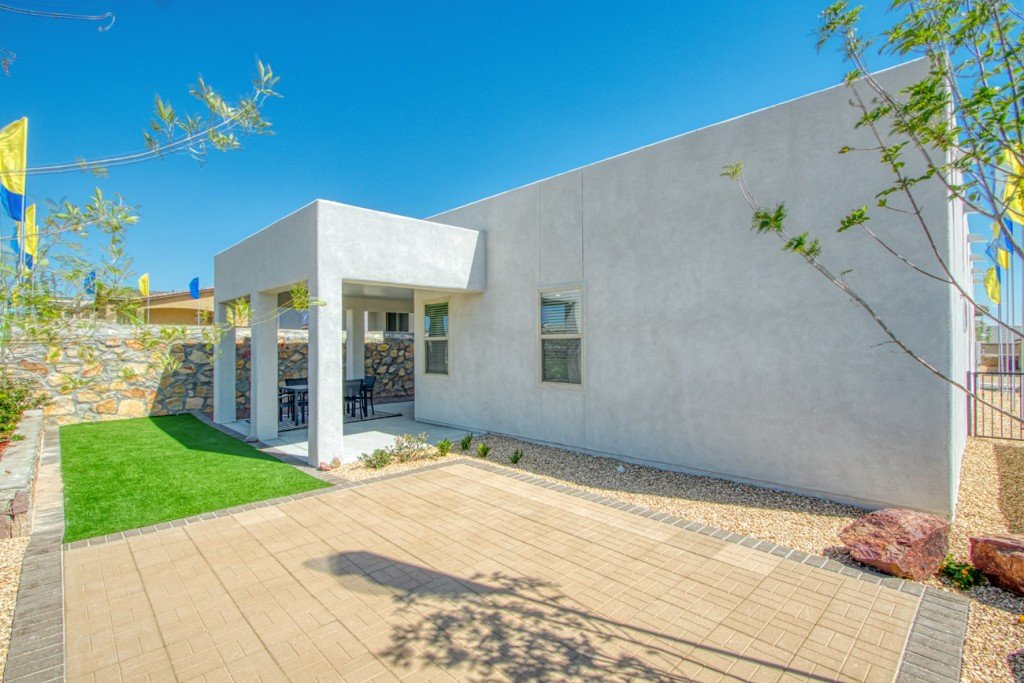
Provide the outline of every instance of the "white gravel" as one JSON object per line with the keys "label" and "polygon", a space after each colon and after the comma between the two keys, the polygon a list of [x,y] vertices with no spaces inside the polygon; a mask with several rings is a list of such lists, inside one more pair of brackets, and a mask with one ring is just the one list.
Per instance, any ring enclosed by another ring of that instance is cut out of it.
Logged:
{"label": "white gravel", "polygon": [[22,562],[28,543],[28,536],[15,538],[0,540],[0,679],[2,677],[8,653],[15,602],[21,573]]}

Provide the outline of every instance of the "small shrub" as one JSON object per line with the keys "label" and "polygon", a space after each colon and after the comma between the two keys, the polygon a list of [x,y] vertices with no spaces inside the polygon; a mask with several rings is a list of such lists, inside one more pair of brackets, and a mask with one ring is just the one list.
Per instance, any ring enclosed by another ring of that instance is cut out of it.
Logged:
{"label": "small shrub", "polygon": [[417,435],[404,434],[396,437],[393,445],[390,450],[397,461],[403,463],[413,460],[419,459],[427,455],[429,451],[429,447],[427,444],[427,437],[425,433]]}
{"label": "small shrub", "polygon": [[358,457],[365,467],[372,469],[381,469],[392,463],[393,456],[390,450],[381,448],[375,450],[370,454],[363,454]]}
{"label": "small shrub", "polygon": [[403,434],[395,438],[394,442],[391,446],[374,450],[371,454],[362,454],[359,459],[366,467],[373,469],[380,469],[394,462],[403,463],[428,457],[434,453],[428,444],[425,432],[418,435]]}
{"label": "small shrub", "polygon": [[486,458],[490,452],[490,448],[487,444],[483,443],[479,443],[477,447],[477,452],[478,456],[482,458]]}
{"label": "small shrub", "polygon": [[32,386],[29,382],[13,378],[5,372],[0,371],[0,441],[9,440],[18,424],[24,411],[39,407],[45,403],[45,399],[40,396],[34,396]]}
{"label": "small shrub", "polygon": [[523,457],[523,453],[520,449],[516,449],[513,453],[509,458],[509,460],[513,465],[518,464],[522,457]]}
{"label": "small shrub", "polygon": [[983,574],[971,564],[958,562],[952,555],[947,555],[940,568],[940,573],[948,578],[958,589],[967,590],[985,582],[985,578]]}
{"label": "small shrub", "polygon": [[451,439],[444,439],[436,444],[437,452],[442,456],[447,456],[451,452],[453,445]]}
{"label": "small shrub", "polygon": [[473,438],[473,434],[466,434],[460,441],[460,450],[464,451],[468,450]]}

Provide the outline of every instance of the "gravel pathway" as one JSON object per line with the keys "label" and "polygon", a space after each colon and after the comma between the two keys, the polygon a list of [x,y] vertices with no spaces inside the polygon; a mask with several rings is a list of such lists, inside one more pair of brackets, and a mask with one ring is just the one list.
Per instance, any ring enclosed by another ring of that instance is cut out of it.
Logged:
{"label": "gravel pathway", "polygon": [[[455,452],[449,457],[472,456],[479,440],[491,446],[489,462],[526,471],[534,475],[730,531],[763,539],[814,554],[825,554],[849,564],[856,564],[842,551],[837,532],[865,512],[861,509],[813,498],[704,477],[664,471],[488,434],[475,440],[469,453]],[[964,456],[957,514],[951,533],[951,552],[961,559],[967,559],[969,535],[981,533],[1024,533],[1024,443],[971,439]],[[1024,599],[988,585],[968,592],[971,602],[962,673],[963,681],[1024,681],[1024,625],[1017,618],[1024,613]],[[381,470],[367,469],[357,462],[334,471],[349,479],[368,479],[436,462],[437,458],[391,465]],[[947,590],[956,591],[948,582],[935,578],[927,583]],[[509,457],[518,448],[524,455],[517,465],[510,464]]]}
{"label": "gravel pathway", "polygon": [[2,677],[8,653],[15,602],[21,573],[22,560],[29,541],[29,536],[0,540],[0,679]]}

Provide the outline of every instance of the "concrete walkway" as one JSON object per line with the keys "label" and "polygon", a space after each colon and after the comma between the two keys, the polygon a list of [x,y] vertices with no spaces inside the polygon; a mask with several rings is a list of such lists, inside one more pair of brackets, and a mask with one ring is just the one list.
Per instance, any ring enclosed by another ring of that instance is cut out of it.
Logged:
{"label": "concrete walkway", "polygon": [[922,601],[921,587],[860,578],[810,565],[806,555],[769,552],[683,528],[690,524],[559,487],[473,463],[455,462],[395,477],[176,527],[64,551],[68,680],[179,680],[395,680],[508,679],[809,680],[893,681]]}

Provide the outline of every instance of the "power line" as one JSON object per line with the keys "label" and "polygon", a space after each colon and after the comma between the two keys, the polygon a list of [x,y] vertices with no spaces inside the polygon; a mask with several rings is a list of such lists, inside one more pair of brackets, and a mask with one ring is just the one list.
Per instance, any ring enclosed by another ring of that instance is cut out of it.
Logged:
{"label": "power line", "polygon": [[4,11],[12,13],[46,18],[91,21],[105,21],[109,20],[109,24],[98,27],[98,31],[105,32],[109,30],[114,24],[116,20],[116,16],[111,12],[107,12],[101,15],[89,15],[57,12],[19,7],[4,4],[0,4],[0,11]]}

